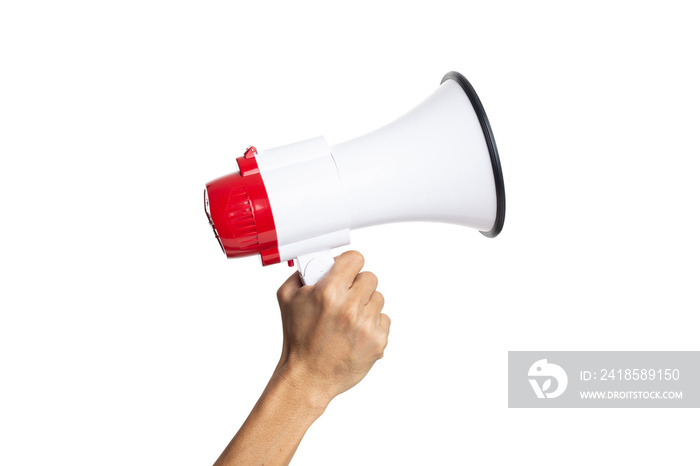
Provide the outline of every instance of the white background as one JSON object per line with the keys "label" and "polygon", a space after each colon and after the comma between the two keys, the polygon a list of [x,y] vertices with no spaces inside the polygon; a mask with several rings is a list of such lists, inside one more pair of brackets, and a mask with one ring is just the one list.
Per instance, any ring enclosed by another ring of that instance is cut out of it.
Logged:
{"label": "white background", "polygon": [[459,70],[473,83],[487,111],[502,155],[508,206],[504,233],[492,241],[467,228],[435,224],[390,225],[352,232],[352,246],[365,254],[367,269],[376,272],[393,322],[387,354],[360,385],[336,399],[304,438],[293,465],[473,464],[697,464],[697,410],[516,410],[507,408],[507,350],[698,350],[699,173],[699,30],[692,2],[329,2],[14,2],[0,6],[0,199],[3,225],[0,231],[0,465],[211,464],[241,424],[268,380],[280,352],[281,336],[275,290],[292,271],[284,265],[261,268],[258,258],[225,261],[202,212],[203,183],[236,169],[235,160],[249,143],[265,149],[323,134],[332,145],[392,121],[431,93],[448,70]]}

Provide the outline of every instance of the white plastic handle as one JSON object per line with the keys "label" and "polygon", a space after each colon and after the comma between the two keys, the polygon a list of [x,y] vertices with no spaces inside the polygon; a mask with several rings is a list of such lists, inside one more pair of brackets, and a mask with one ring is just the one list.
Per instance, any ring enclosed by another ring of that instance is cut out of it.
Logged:
{"label": "white plastic handle", "polygon": [[321,251],[300,256],[295,259],[296,264],[304,285],[315,285],[331,269],[335,262],[333,255],[330,249],[326,249]]}

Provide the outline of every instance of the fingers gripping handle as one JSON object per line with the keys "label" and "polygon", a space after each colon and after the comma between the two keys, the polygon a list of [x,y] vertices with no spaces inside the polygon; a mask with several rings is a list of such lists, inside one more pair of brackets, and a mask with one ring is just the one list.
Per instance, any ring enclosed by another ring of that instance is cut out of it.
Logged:
{"label": "fingers gripping handle", "polygon": [[333,266],[335,261],[330,249],[327,249],[322,251],[300,256],[295,261],[304,285],[315,285]]}

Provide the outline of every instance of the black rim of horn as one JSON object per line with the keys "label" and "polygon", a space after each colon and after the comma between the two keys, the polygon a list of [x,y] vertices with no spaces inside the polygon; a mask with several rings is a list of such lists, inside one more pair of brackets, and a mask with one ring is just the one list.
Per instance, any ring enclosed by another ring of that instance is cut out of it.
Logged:
{"label": "black rim of horn", "polygon": [[481,102],[476,92],[473,87],[463,75],[455,71],[450,71],[442,79],[441,84],[450,79],[456,81],[461,87],[469,99],[475,111],[482,129],[491,159],[497,198],[497,209],[496,218],[493,226],[490,231],[480,231],[485,236],[491,238],[496,237],[502,230],[505,218],[505,191],[502,170],[495,139],[488,118]]}

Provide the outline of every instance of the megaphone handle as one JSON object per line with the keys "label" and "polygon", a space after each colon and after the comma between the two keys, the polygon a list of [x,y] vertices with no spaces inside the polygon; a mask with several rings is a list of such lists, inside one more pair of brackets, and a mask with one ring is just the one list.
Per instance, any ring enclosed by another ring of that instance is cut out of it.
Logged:
{"label": "megaphone handle", "polygon": [[304,285],[315,285],[332,267],[335,261],[332,253],[330,249],[326,249],[321,251],[299,256],[295,261],[302,280]]}

